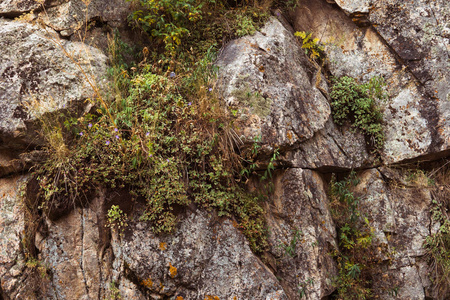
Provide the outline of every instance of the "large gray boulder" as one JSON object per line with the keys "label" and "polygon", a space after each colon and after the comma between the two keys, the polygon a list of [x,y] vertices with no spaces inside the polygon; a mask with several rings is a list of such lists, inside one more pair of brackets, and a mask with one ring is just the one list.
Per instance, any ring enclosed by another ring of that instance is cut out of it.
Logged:
{"label": "large gray boulder", "polygon": [[275,18],[271,18],[269,22],[258,32],[251,36],[247,36],[231,42],[222,50],[217,63],[220,68],[219,81],[224,99],[229,107],[237,115],[238,132],[246,143],[251,144],[255,138],[261,138],[261,142],[269,152],[277,147],[285,157],[280,157],[287,165],[305,168],[338,167],[348,169],[368,164],[371,160],[366,150],[364,138],[361,134],[350,132],[340,132],[336,126],[332,124],[330,106],[325,95],[327,91],[327,85],[318,69],[308,60],[303,50],[291,31]]}
{"label": "large gray boulder", "polygon": [[247,240],[237,229],[232,221],[215,217],[203,212],[188,212],[181,220],[176,232],[172,235],[166,236],[160,236],[154,235],[148,225],[142,222],[129,225],[131,231],[120,240],[116,234],[112,244],[117,265],[122,259],[122,264],[144,288],[146,292],[156,299],[167,297],[171,299],[210,299],[262,299],[267,300],[288,299],[277,279],[271,271],[251,252]]}
{"label": "large gray boulder", "polygon": [[381,152],[382,160],[388,164],[414,159],[431,159],[447,155],[450,148],[450,124],[448,118],[450,108],[449,41],[448,32],[449,9],[444,0],[431,3],[420,1],[407,2],[401,1],[354,1],[346,0],[336,1],[343,11],[330,4],[317,0],[301,1],[293,16],[295,30],[312,32],[326,45],[325,50],[329,63],[330,72],[336,77],[350,76],[366,83],[372,76],[381,76],[386,78],[389,101],[378,103],[384,110],[384,129],[386,137],[384,148]]}
{"label": "large gray boulder", "polygon": [[[0,148],[26,148],[34,144],[40,144],[42,140],[37,133],[33,121],[44,114],[66,109],[72,106],[81,106],[85,105],[84,101],[89,98],[94,99],[95,95],[90,83],[94,83],[100,87],[105,87],[106,65],[107,57],[98,50],[82,43],[70,42],[60,39],[56,32],[23,22],[0,19]],[[31,105],[26,103],[35,103]]]}

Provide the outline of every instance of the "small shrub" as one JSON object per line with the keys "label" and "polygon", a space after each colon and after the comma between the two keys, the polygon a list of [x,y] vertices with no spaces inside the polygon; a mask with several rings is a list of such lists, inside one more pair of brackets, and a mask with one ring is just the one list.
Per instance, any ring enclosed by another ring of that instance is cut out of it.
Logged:
{"label": "small shrub", "polygon": [[351,188],[360,182],[353,171],[345,180],[337,181],[333,177],[330,190],[332,216],[338,229],[338,238],[340,250],[334,254],[338,264],[338,275],[334,283],[337,288],[338,295],[337,299],[350,299],[354,300],[369,299],[371,295],[370,282],[367,277],[375,263],[369,257],[376,257],[376,251],[372,247],[373,231],[367,218],[361,216],[359,210],[359,198],[354,195]]}
{"label": "small shrub", "polygon": [[141,26],[143,30],[149,33],[154,37],[156,41],[164,44],[167,53],[174,53],[176,49],[181,43],[184,36],[189,34],[188,26],[190,22],[195,22],[202,18],[202,6],[208,1],[203,1],[199,2],[195,0],[160,0],[156,1],[152,0],[140,0],[140,4],[142,9],[134,11],[131,16],[134,21]]}
{"label": "small shrub", "polygon": [[246,15],[238,15],[237,18],[237,22],[236,27],[237,27],[236,31],[236,35],[237,37],[241,37],[247,35],[252,35],[256,32],[256,28],[252,18]]}
{"label": "small shrub", "polygon": [[294,36],[301,38],[302,40],[302,48],[305,49],[305,53],[313,60],[318,59],[322,56],[323,56],[324,47],[319,44],[319,39],[317,38],[312,38],[312,33],[308,33],[303,31],[301,32],[295,32]]}
{"label": "small shrub", "polygon": [[110,209],[108,210],[107,215],[107,226],[114,230],[117,230],[122,236],[124,229],[128,226],[127,219],[127,215],[120,209],[118,205],[112,205]]}
{"label": "small shrub", "polygon": [[369,138],[369,143],[377,149],[382,149],[384,142],[384,136],[382,124],[382,114],[380,109],[377,104],[377,100],[381,100],[386,99],[387,95],[383,90],[385,83],[381,77],[373,77],[367,84],[358,84],[354,78],[345,76],[338,79],[335,79],[330,94],[332,101],[331,105],[334,122],[341,126],[345,121],[349,120],[352,126],[361,130],[365,136]]}

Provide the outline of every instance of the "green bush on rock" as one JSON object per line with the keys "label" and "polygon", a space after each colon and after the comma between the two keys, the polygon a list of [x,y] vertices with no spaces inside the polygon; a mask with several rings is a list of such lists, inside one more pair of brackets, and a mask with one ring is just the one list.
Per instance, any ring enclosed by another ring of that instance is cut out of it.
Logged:
{"label": "green bush on rock", "polygon": [[[217,69],[213,65],[215,57],[215,39],[210,41],[193,51],[183,51],[190,45],[179,42],[189,32],[195,42],[199,30],[205,30],[202,16],[208,16],[206,7],[214,1],[199,2],[190,0],[180,1],[165,0],[161,1],[140,1],[145,10],[135,12],[134,18],[159,41],[164,44],[165,48],[145,49],[141,52],[146,59],[131,68],[124,63],[121,53],[124,48],[129,48],[116,37],[111,44],[111,74],[113,83],[110,97],[92,101],[93,107],[90,112],[77,118],[73,117],[49,120],[45,134],[50,141],[48,132],[66,130],[60,133],[59,146],[49,145],[48,152],[49,158],[33,173],[37,183],[37,198],[44,213],[51,214],[58,208],[66,211],[78,203],[85,203],[100,186],[109,190],[120,188],[127,190],[134,199],[143,199],[146,204],[140,220],[151,223],[154,233],[170,233],[176,229],[178,208],[194,204],[203,209],[216,210],[219,216],[228,216],[236,219],[238,226],[247,237],[253,251],[260,252],[267,247],[265,222],[261,205],[261,196],[249,193],[241,183],[248,180],[240,171],[247,158],[235,152],[236,142],[232,117],[216,95],[214,87]],[[120,207],[112,207],[110,211],[111,224],[127,224],[126,215],[121,213]],[[65,149],[63,155],[56,149]],[[207,51],[203,48],[206,44],[210,45]],[[217,3],[224,10],[225,5]]]}
{"label": "green bush on rock", "polygon": [[370,144],[377,149],[382,149],[384,142],[384,136],[382,124],[382,113],[376,101],[384,100],[387,96],[383,89],[385,84],[382,77],[373,77],[368,83],[362,84],[358,84],[355,79],[347,76],[342,77],[334,80],[330,95],[332,100],[331,104],[333,119],[336,124],[341,125],[346,121],[349,120],[352,126],[361,130],[370,140]]}

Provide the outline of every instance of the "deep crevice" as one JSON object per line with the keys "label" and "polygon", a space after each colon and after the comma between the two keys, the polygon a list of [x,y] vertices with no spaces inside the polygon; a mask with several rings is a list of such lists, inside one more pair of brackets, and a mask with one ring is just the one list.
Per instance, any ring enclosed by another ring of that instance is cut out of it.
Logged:
{"label": "deep crevice", "polygon": [[81,221],[81,254],[80,261],[79,265],[83,276],[83,280],[85,288],[86,295],[89,300],[89,288],[88,288],[86,276],[84,268],[84,245],[85,221],[84,211],[85,210],[81,209],[81,215],[80,213]]}

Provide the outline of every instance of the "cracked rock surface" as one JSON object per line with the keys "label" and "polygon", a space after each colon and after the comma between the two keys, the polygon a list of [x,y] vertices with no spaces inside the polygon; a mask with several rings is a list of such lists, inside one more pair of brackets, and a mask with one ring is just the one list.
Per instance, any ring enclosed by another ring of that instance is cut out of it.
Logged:
{"label": "cracked rock surface", "polygon": [[[33,0],[0,0],[0,299],[99,299],[187,299],[324,300],[333,297],[339,272],[337,260],[330,254],[339,250],[338,230],[331,216],[329,189],[332,172],[341,177],[352,169],[357,169],[360,181],[352,190],[360,202],[361,214],[367,218],[374,233],[373,245],[379,250],[377,267],[370,275],[374,299],[442,300],[450,295],[437,295],[429,276],[430,264],[423,245],[427,237],[435,233],[441,224],[432,219],[430,211],[435,200],[430,186],[408,184],[398,166],[414,169],[419,161],[445,162],[438,169],[444,168],[450,156],[450,7],[447,0],[376,1],[328,0],[299,0],[296,9],[275,14],[257,33],[228,42],[221,50],[216,63],[219,67],[218,85],[224,100],[235,117],[236,131],[247,147],[259,140],[261,165],[266,165],[275,148],[280,152],[270,183],[254,178],[248,182],[249,189],[272,192],[264,204],[269,246],[263,253],[253,254],[235,219],[216,216],[215,212],[189,207],[176,212],[179,222],[173,235],[155,235],[148,224],[139,221],[143,204],[121,189],[99,189],[83,204],[54,218],[43,216],[38,206],[33,208],[40,218],[39,222],[25,213],[24,206],[33,206],[29,199],[22,199],[20,186],[29,179],[29,169],[43,158],[43,140],[36,134],[38,117],[44,114],[51,116],[73,109],[84,110],[86,99],[93,97],[93,92],[74,61],[88,71],[102,88],[106,86],[107,57],[104,51],[90,45],[90,38],[81,43],[77,33],[86,18],[89,22],[88,36],[99,38],[106,47],[106,28],[126,28],[131,3],[119,0],[92,0],[88,7],[80,0],[45,0],[45,11]],[[383,126],[386,137],[384,147],[376,155],[369,150],[362,132],[333,123],[329,94],[331,77],[352,76],[362,83],[375,76],[384,77],[389,98],[379,104],[383,112]],[[322,66],[309,60],[294,31],[309,31],[325,45],[326,64]],[[107,228],[106,213],[112,204],[119,205],[130,217],[124,233]],[[23,13],[29,13],[20,20],[14,19]],[[67,58],[61,47],[75,59]]]}

